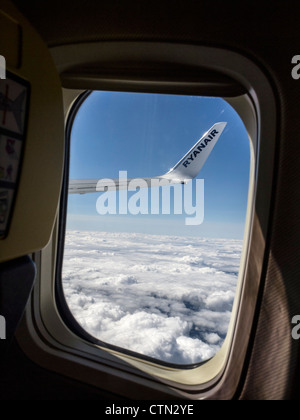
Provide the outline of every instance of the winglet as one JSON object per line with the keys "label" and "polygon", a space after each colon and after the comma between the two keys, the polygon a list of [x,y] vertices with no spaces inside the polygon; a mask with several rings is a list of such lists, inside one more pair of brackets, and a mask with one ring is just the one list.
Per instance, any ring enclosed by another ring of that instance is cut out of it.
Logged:
{"label": "winglet", "polygon": [[[155,181],[159,180],[161,187],[165,181],[165,185],[180,184],[178,183],[184,184],[196,177],[202,168],[224,130],[227,124],[226,122],[218,122],[211,129],[207,131],[185,156],[166,174],[152,178],[143,178],[145,181],[145,187],[153,187],[152,181],[155,180]],[[126,181],[118,179],[110,180],[105,179],[95,180],[70,180],[69,185],[69,194],[76,193],[82,194],[94,192],[103,192],[111,189],[115,190],[128,189],[130,183],[135,180],[131,178],[126,179]]]}
{"label": "winglet", "polygon": [[195,178],[201,170],[214,147],[224,130],[227,124],[225,121],[217,123],[201,137],[201,138],[185,156],[166,174],[162,176],[169,179],[187,180]]}

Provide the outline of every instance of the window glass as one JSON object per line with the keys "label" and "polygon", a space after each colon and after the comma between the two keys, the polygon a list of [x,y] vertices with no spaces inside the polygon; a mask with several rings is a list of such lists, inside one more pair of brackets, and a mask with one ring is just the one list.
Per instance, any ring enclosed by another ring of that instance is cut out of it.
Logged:
{"label": "window glass", "polygon": [[[98,180],[109,179],[117,184],[123,180],[158,176],[167,173],[190,151],[186,166],[188,168],[203,155],[214,125],[221,122],[227,123],[200,171],[190,183],[139,189],[141,180],[132,191],[118,190],[68,195],[67,224],[62,279],[66,301],[75,319],[91,335],[103,343],[166,363],[187,366],[209,360],[221,348],[227,333],[236,291],[243,241],[248,195],[250,164],[249,138],[240,117],[226,101],[220,98],[115,92],[92,92],[78,110],[73,124],[70,141],[70,180]],[[192,150],[197,141],[205,135],[202,146]]]}

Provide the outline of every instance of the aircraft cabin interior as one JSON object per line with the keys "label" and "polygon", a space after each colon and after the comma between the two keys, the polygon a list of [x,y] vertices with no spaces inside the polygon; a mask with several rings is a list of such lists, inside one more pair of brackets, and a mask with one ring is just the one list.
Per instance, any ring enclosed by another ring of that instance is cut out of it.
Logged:
{"label": "aircraft cabin interior", "polygon": [[123,1],[70,1],[0,0],[0,399],[6,400],[99,400],[102,414],[138,414],[142,405],[151,414],[185,414],[189,408],[195,415],[202,400],[297,400],[300,396],[300,138],[300,34],[299,30],[300,4],[295,2],[237,4],[233,2],[199,0]]}

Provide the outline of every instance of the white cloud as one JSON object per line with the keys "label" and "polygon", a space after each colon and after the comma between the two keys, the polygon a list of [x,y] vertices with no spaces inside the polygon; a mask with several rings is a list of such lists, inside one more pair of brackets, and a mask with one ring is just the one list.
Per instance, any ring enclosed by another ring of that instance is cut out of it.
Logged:
{"label": "white cloud", "polygon": [[212,357],[220,348],[226,335],[236,288],[242,245],[242,240],[221,240],[122,233],[67,231],[63,275],[63,284],[67,302],[75,318],[89,333],[104,342],[166,362],[178,364],[190,364],[202,362]]}

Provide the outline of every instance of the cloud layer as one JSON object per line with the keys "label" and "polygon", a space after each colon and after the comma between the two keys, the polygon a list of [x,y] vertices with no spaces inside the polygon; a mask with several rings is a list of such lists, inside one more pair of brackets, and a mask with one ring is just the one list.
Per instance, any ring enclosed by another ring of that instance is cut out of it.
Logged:
{"label": "cloud layer", "polygon": [[80,325],[93,336],[104,342],[154,358],[160,361],[176,364],[191,364],[203,362],[214,356],[221,346],[226,336],[236,289],[242,246],[242,240],[221,240],[138,234],[67,231],[63,272],[63,285],[66,299],[72,313]]}

